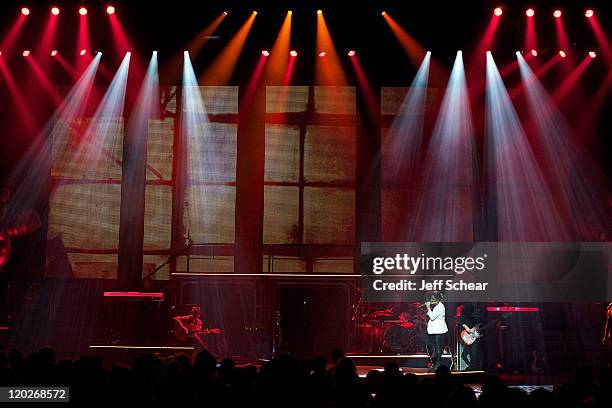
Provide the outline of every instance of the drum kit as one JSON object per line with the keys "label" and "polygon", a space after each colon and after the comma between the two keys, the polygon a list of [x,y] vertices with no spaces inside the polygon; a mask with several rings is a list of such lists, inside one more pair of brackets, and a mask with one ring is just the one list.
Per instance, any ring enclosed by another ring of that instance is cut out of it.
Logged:
{"label": "drum kit", "polygon": [[372,353],[417,353],[425,350],[419,337],[426,326],[426,314],[424,309],[417,304],[405,304],[401,309],[392,307],[381,309],[373,305],[362,305],[362,313],[357,323],[357,342],[362,350]]}

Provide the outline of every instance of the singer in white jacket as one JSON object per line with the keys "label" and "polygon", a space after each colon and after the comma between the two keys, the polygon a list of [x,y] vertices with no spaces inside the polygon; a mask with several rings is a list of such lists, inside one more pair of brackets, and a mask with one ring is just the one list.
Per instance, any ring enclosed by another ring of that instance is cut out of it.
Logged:
{"label": "singer in white jacket", "polygon": [[442,294],[439,292],[434,292],[430,297],[429,301],[425,303],[427,310],[428,321],[427,328],[427,334],[425,337],[426,344],[429,352],[432,364],[432,370],[436,370],[440,365],[444,344],[445,334],[449,331],[445,319],[445,308],[442,302]]}

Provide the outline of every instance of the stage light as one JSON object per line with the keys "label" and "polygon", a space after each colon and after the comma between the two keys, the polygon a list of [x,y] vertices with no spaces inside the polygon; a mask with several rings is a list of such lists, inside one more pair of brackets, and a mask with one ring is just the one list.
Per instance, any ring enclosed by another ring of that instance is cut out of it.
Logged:
{"label": "stage light", "polygon": [[298,56],[298,52],[294,50],[291,50],[290,52],[290,56],[292,57],[296,57]]}
{"label": "stage light", "polygon": [[494,10],[494,15],[499,17],[500,16],[503,14],[503,11],[501,7],[496,7]]}
{"label": "stage light", "polygon": [[349,50],[347,54],[350,58],[351,57],[356,55],[356,51],[354,50]]}
{"label": "stage light", "polygon": [[526,10],[526,16],[529,17],[533,17],[535,15],[535,11],[531,8],[530,8]]}
{"label": "stage light", "polygon": [[227,16],[229,14],[227,13],[229,12],[225,11],[222,13]]}
{"label": "stage light", "polygon": [[589,57],[594,58],[596,58],[596,53],[593,51],[591,51],[588,53]]}
{"label": "stage light", "polygon": [[387,15],[386,14],[386,11],[382,11],[381,14],[383,16]]}
{"label": "stage light", "polygon": [[270,54],[268,50],[262,50],[261,54],[266,57],[268,57]]}
{"label": "stage light", "polygon": [[87,8],[83,7],[80,7],[78,11],[81,16],[83,16],[87,15],[87,12],[88,14]]}
{"label": "stage light", "polygon": [[257,11],[255,9],[252,13],[253,15],[257,15]]}
{"label": "stage light", "polygon": [[553,12],[553,16],[556,18],[560,18],[562,15],[562,11],[557,9]]}
{"label": "stage light", "polygon": [[106,9],[107,14],[111,15],[115,13],[115,11],[116,11],[114,6],[110,5],[108,5]]}
{"label": "stage light", "polygon": [[594,11],[591,9],[587,9],[585,12],[585,16],[588,18],[590,18],[594,16]]}
{"label": "stage light", "polygon": [[29,8],[25,7],[22,7],[21,12],[24,16],[26,16],[30,14],[30,12]]}
{"label": "stage light", "polygon": [[56,16],[59,15],[60,11],[61,10],[57,7],[52,7],[51,10],[51,14]]}
{"label": "stage light", "polygon": [[328,54],[324,51],[321,51],[318,55],[320,57],[324,57]]}
{"label": "stage light", "polygon": [[292,15],[292,10],[288,10],[287,14],[290,15]]}
{"label": "stage light", "polygon": [[566,53],[562,50],[560,52],[559,50],[559,55],[561,58],[565,58],[566,57]]}
{"label": "stage light", "polygon": [[30,55],[30,51],[28,50],[24,50],[22,54],[22,56],[26,57]]}
{"label": "stage light", "polygon": [[84,56],[87,52],[87,50],[86,49],[82,49],[79,54],[82,56]]}
{"label": "stage light", "polygon": [[531,55],[535,57],[539,54],[538,53],[537,50],[533,49],[531,51]]}
{"label": "stage light", "polygon": [[59,52],[55,49],[51,51],[50,55],[52,56],[56,56],[58,53]]}
{"label": "stage light", "polygon": [[324,14],[323,13],[321,9],[319,9],[318,11],[317,9],[317,14],[320,15]]}

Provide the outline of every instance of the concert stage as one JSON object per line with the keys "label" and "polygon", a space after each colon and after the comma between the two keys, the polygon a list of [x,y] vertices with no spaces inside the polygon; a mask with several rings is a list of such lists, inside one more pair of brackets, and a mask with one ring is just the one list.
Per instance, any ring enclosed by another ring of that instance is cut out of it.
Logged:
{"label": "concert stage", "polygon": [[[595,400],[608,407],[612,373],[612,66],[611,29],[612,1],[520,0],[502,5],[486,0],[448,2],[384,0],[346,4],[336,0],[238,0],[153,2],[61,0],[6,0],[0,2],[0,252],[0,404],[4,385],[65,385],[80,406],[92,394],[111,406],[110,396],[134,406],[220,406],[234,400],[251,404],[278,399],[278,406],[399,406],[408,392],[414,405],[434,408],[474,406],[483,386],[483,406],[552,406],[551,401]],[[564,381],[573,385],[532,393],[533,401],[511,386],[558,385]]]}

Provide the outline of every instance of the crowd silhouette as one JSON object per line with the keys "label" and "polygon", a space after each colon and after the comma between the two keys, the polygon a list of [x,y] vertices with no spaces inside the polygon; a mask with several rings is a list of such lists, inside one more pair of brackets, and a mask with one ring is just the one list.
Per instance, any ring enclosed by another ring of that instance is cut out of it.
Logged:
{"label": "crowd silhouette", "polygon": [[71,405],[96,406],[122,405],[164,407],[217,407],[234,406],[253,407],[359,407],[493,408],[566,407],[612,407],[612,370],[602,367],[596,376],[590,365],[577,366],[573,381],[556,385],[552,392],[543,388],[528,393],[519,388],[509,386],[497,376],[489,376],[484,380],[478,397],[473,387],[464,384],[444,366],[439,367],[434,376],[419,376],[403,373],[397,363],[389,362],[382,371],[371,370],[364,379],[359,377],[355,363],[339,350],[335,350],[330,361],[324,356],[302,359],[287,355],[276,357],[257,367],[253,365],[238,366],[229,358],[219,361],[211,352],[204,350],[192,358],[183,354],[169,358],[149,354],[138,357],[129,365],[119,364],[107,367],[100,356],[83,356],[75,360],[56,361],[54,349],[43,348],[26,356],[18,349],[0,353],[0,386],[69,386]]}

